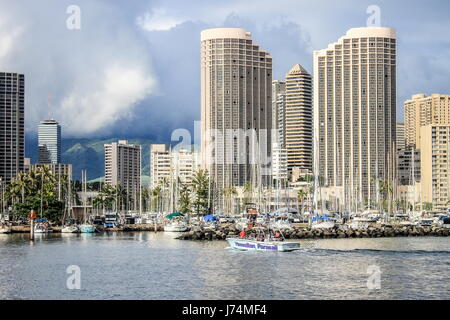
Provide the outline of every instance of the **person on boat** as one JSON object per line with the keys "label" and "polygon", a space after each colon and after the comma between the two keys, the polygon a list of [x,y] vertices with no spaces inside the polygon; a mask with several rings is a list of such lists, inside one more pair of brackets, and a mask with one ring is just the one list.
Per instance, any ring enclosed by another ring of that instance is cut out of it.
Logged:
{"label": "person on boat", "polygon": [[242,239],[246,237],[246,233],[245,230],[242,230],[239,235],[241,239]]}
{"label": "person on boat", "polygon": [[274,238],[277,239],[281,239],[281,233],[278,231],[276,231],[274,235]]}

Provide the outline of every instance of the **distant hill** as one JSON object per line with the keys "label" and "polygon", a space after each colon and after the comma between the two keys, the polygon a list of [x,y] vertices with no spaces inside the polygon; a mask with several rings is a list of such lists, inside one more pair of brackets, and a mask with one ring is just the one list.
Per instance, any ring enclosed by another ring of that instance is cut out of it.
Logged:
{"label": "distant hill", "polygon": [[[76,180],[81,180],[81,170],[87,170],[88,180],[94,180],[104,176],[104,144],[110,143],[120,140],[119,138],[101,139],[76,139],[71,138],[62,140],[62,162],[65,163],[73,164],[73,178]],[[129,143],[141,145],[142,147],[142,173],[144,176],[148,176],[150,172],[149,168],[150,156],[150,144],[157,143],[149,139],[128,139]],[[31,163],[36,163],[38,160],[38,156],[37,137],[27,135],[26,140],[26,157],[31,158]]]}

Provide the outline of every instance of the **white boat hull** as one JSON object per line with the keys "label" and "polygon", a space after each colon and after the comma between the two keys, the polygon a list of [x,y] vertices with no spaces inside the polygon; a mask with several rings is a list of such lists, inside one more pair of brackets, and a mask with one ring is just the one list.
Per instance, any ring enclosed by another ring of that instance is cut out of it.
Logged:
{"label": "white boat hull", "polygon": [[261,241],[251,240],[232,238],[228,238],[227,240],[231,248],[238,250],[245,251],[252,251],[275,252],[289,252],[301,249],[300,248],[300,244],[295,242],[281,242],[283,241],[277,242],[278,241],[270,242],[265,242]]}
{"label": "white boat hull", "polygon": [[164,229],[165,232],[185,232],[189,229],[185,226],[172,226],[168,225],[170,226],[165,226]]}
{"label": "white boat hull", "polygon": [[35,229],[34,232],[36,234],[44,234],[51,233],[54,231],[51,229],[45,230],[39,229]]}
{"label": "white boat hull", "polygon": [[61,229],[61,232],[64,233],[78,233],[79,231],[80,230],[76,227],[68,226],[70,227],[65,227]]}
{"label": "white boat hull", "polygon": [[7,234],[11,233],[11,229],[9,228],[0,228],[0,234]]}
{"label": "white boat hull", "polygon": [[314,229],[331,229],[335,227],[335,224],[331,222],[323,222],[321,223],[313,224],[311,228]]}

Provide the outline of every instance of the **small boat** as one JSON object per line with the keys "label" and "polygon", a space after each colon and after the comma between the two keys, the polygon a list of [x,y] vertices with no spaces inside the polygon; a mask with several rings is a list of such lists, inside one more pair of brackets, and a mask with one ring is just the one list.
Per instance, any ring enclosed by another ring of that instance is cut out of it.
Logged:
{"label": "small boat", "polygon": [[8,234],[12,232],[12,231],[11,227],[5,224],[1,224],[0,227],[0,234]]}
{"label": "small boat", "polygon": [[293,230],[292,225],[289,221],[281,219],[280,219],[271,224],[271,228],[275,229],[286,230]]}
{"label": "small boat", "polygon": [[313,229],[331,229],[335,227],[335,226],[334,222],[330,221],[323,221],[325,222],[321,222],[313,223],[311,227]]}
{"label": "small boat", "polygon": [[281,232],[277,233],[280,235],[278,238],[269,234],[268,236],[264,231],[264,228],[254,228],[251,230],[257,231],[257,237],[253,239],[251,238],[229,237],[226,239],[232,249],[243,251],[252,251],[275,252],[289,252],[301,249],[300,248],[300,244],[297,242],[286,242]]}
{"label": "small boat", "polygon": [[96,227],[94,225],[88,224],[83,224],[82,226],[81,224],[79,228],[81,233],[95,233],[96,231]]}
{"label": "small boat", "polygon": [[185,223],[177,221],[164,225],[164,231],[167,232],[183,232],[188,231],[188,227]]}
{"label": "small boat", "polygon": [[38,222],[34,227],[34,233],[37,234],[43,234],[52,233],[53,231],[53,229],[51,227],[48,222]]}
{"label": "small boat", "polygon": [[76,226],[64,226],[61,230],[62,233],[78,233],[80,231],[78,227]]}

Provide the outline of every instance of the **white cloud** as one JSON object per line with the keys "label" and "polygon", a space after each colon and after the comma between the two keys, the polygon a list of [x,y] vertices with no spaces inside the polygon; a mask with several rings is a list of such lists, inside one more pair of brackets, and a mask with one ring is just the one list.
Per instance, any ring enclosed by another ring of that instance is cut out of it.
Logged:
{"label": "white cloud", "polygon": [[65,130],[71,133],[78,133],[81,127],[84,134],[88,135],[104,129],[121,119],[126,119],[133,110],[133,107],[155,89],[155,80],[138,67],[131,67],[128,65],[113,65],[104,70],[103,74],[98,76],[98,83],[92,87],[81,89],[75,89],[63,100],[61,104],[63,120],[66,125]]}
{"label": "white cloud", "polygon": [[[78,137],[109,134],[122,121],[133,117],[136,104],[157,92],[157,78],[151,65],[151,53],[146,42],[136,27],[128,21],[121,8],[100,0],[78,1],[82,15],[82,30],[67,30],[66,25],[67,14],[66,10],[67,4],[50,0],[42,0],[38,4],[32,3],[25,8],[23,4],[0,2],[0,9],[0,48],[0,70],[25,73],[26,101],[26,131],[36,131],[37,123],[50,115],[62,123],[64,136],[74,136]],[[53,103],[50,111],[47,104],[47,96],[51,92]]]}
{"label": "white cloud", "polygon": [[157,8],[149,12],[147,12],[143,15],[139,16],[136,20],[138,25],[142,28],[147,31],[167,31],[186,21],[186,20],[169,15],[165,9],[161,8]]}

